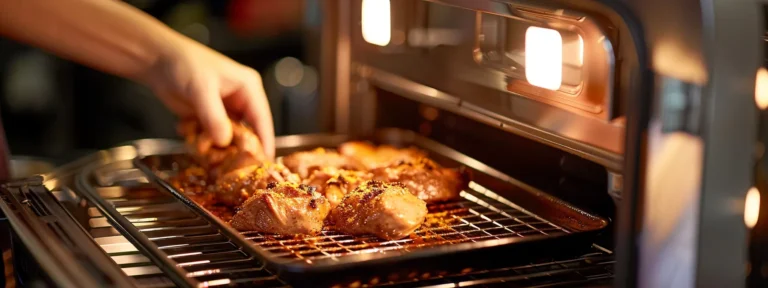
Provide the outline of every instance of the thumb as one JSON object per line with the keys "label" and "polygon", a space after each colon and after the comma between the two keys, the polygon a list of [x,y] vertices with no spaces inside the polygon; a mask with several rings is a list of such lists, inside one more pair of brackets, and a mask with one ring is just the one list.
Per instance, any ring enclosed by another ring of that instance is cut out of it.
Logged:
{"label": "thumb", "polygon": [[222,99],[219,94],[219,89],[218,84],[213,81],[200,81],[191,85],[191,89],[190,94],[195,113],[204,130],[210,135],[215,145],[220,147],[224,147],[229,145],[232,139],[232,125],[225,108]]}

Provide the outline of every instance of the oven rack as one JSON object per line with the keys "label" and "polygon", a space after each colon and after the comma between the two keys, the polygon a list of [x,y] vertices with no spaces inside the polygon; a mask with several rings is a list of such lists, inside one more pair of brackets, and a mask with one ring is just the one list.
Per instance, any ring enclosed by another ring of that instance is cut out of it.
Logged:
{"label": "oven rack", "polygon": [[[136,185],[105,187],[98,189],[99,195],[109,202],[173,259],[181,267],[187,271],[186,277],[195,278],[201,286],[288,287],[288,284],[266,269],[262,269],[258,260],[248,258],[226,241],[226,237],[202,221],[200,217],[186,210],[183,205],[173,204],[175,199],[138,179]],[[549,257],[521,265],[459,268],[453,271],[412,271],[406,274],[373,277],[363,280],[349,281],[339,286],[360,287],[483,287],[495,285],[513,285],[523,287],[555,287],[588,284],[609,284],[613,277],[613,254],[608,250],[594,244],[589,252],[575,257]],[[88,231],[99,245],[127,275],[133,278],[139,287],[172,287],[177,286],[162,271],[116,230],[95,207],[89,207],[88,212],[90,217]]]}
{"label": "oven rack", "polygon": [[[203,286],[287,287],[286,283],[268,271],[261,269],[258,261],[246,258],[237,250],[225,245],[224,237],[208,227],[196,225],[200,219],[193,214],[184,211],[183,206],[173,205],[173,199],[148,185],[141,179],[129,177],[121,179],[122,186],[100,187],[98,195],[106,200],[146,234],[184,268],[190,271],[186,276],[202,280],[219,279],[199,282]],[[449,271],[411,271],[406,274],[375,277],[340,284],[349,287],[461,287],[518,286],[555,287],[560,286],[609,284],[613,276],[613,256],[611,252],[596,245],[588,253],[575,257],[557,257],[537,260],[524,265],[475,267],[459,268]],[[84,210],[71,209],[68,204],[76,192],[67,187],[59,187],[50,192],[38,183],[28,189],[34,192],[34,201],[27,201],[28,205],[16,205],[37,216],[26,220],[31,223],[39,221],[54,221],[51,215],[33,212],[38,211],[57,211],[64,207],[68,212],[58,213],[56,222],[66,220],[64,214],[74,218],[83,211],[85,215],[83,229],[103,251],[125,275],[129,276],[137,287],[177,287],[175,283],[146,256],[118,232],[104,216],[94,207],[83,206]],[[126,167],[124,175],[135,175],[134,170]],[[192,225],[190,230],[177,226]],[[192,230],[198,236],[187,236]],[[8,201],[18,202],[11,199],[15,196],[9,195]],[[64,205],[51,204],[58,201]]]}

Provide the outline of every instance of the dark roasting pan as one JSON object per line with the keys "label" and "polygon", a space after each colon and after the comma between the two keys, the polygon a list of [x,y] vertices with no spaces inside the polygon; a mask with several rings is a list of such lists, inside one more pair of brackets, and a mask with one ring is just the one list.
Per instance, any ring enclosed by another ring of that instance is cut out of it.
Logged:
{"label": "dark roasting pan", "polygon": [[[294,285],[321,285],[339,280],[339,270],[346,275],[358,273],[384,273],[388,269],[394,270],[432,267],[439,269],[444,265],[457,263],[470,266],[473,261],[485,261],[502,251],[522,261],[529,255],[547,255],[551,253],[578,253],[589,248],[596,234],[607,225],[607,221],[517,181],[454,150],[409,131],[394,129],[382,129],[366,141],[397,146],[415,146],[425,150],[433,160],[447,167],[465,166],[473,171],[474,180],[469,189],[462,193],[463,200],[430,207],[430,214],[443,212],[441,218],[449,220],[427,228],[423,227],[410,237],[395,241],[384,241],[371,237],[353,237],[328,230],[315,237],[301,237],[270,235],[252,232],[238,232],[175,189],[166,180],[167,176],[190,163],[190,159],[182,153],[139,155],[133,164],[148,176],[148,180],[177,198],[217,228],[245,253],[252,257],[263,260],[269,269]],[[299,135],[278,138],[278,155],[320,147],[333,148],[351,139],[343,135]]]}

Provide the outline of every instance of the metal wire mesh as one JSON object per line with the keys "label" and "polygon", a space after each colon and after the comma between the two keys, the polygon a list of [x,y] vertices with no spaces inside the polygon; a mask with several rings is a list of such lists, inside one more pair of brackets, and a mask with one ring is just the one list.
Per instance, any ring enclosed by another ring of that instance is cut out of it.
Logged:
{"label": "metal wire mesh", "polygon": [[569,233],[569,231],[534,215],[506,200],[475,182],[471,182],[468,189],[461,192],[462,200],[454,202],[428,206],[429,213],[424,224],[406,239],[383,241],[375,237],[356,237],[333,231],[323,231],[319,236],[301,237],[272,235],[255,232],[242,232],[249,240],[280,257],[290,258],[309,263],[318,259],[340,257],[351,254],[368,253],[379,253],[395,250],[403,250],[408,251],[424,247],[516,237],[524,237],[534,235],[554,235],[562,233]]}
{"label": "metal wire mesh", "polygon": [[[215,227],[174,198],[150,185],[144,184],[129,186],[102,186],[94,184],[99,195],[113,205],[120,214],[125,217],[163,251],[180,267],[186,272],[185,276],[197,280],[202,287],[224,286],[233,287],[286,287],[286,283],[264,268],[261,262],[246,255]],[[166,278],[162,271],[116,230],[95,206],[85,210],[88,230],[96,242],[128,276],[133,278],[139,287],[176,287],[175,283]]]}

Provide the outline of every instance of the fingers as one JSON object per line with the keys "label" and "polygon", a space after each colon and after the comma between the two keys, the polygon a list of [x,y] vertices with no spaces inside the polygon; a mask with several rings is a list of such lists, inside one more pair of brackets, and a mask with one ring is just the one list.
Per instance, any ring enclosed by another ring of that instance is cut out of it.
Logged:
{"label": "fingers", "polygon": [[195,144],[195,148],[197,153],[201,155],[203,155],[208,154],[211,149],[213,145],[213,140],[209,136],[209,134],[203,133],[197,137]]}
{"label": "fingers", "polygon": [[232,126],[221,98],[218,83],[205,78],[199,78],[206,81],[193,82],[190,88],[189,95],[191,95],[192,105],[204,130],[210,135],[215,145],[220,147],[224,147],[229,145],[232,139]]}
{"label": "fingers", "polygon": [[251,155],[247,157],[249,157],[256,161],[260,163],[265,161],[266,157],[263,146],[259,137],[255,134],[248,128],[244,125],[237,123],[233,131],[233,137],[232,144],[240,149],[240,151],[244,153],[243,155]]}
{"label": "fingers", "polygon": [[245,84],[242,92],[245,99],[247,99],[247,108],[245,111],[246,120],[250,123],[261,140],[267,159],[273,160],[275,156],[275,141],[274,128],[272,116],[260,76],[254,71],[255,76],[252,80]]}

